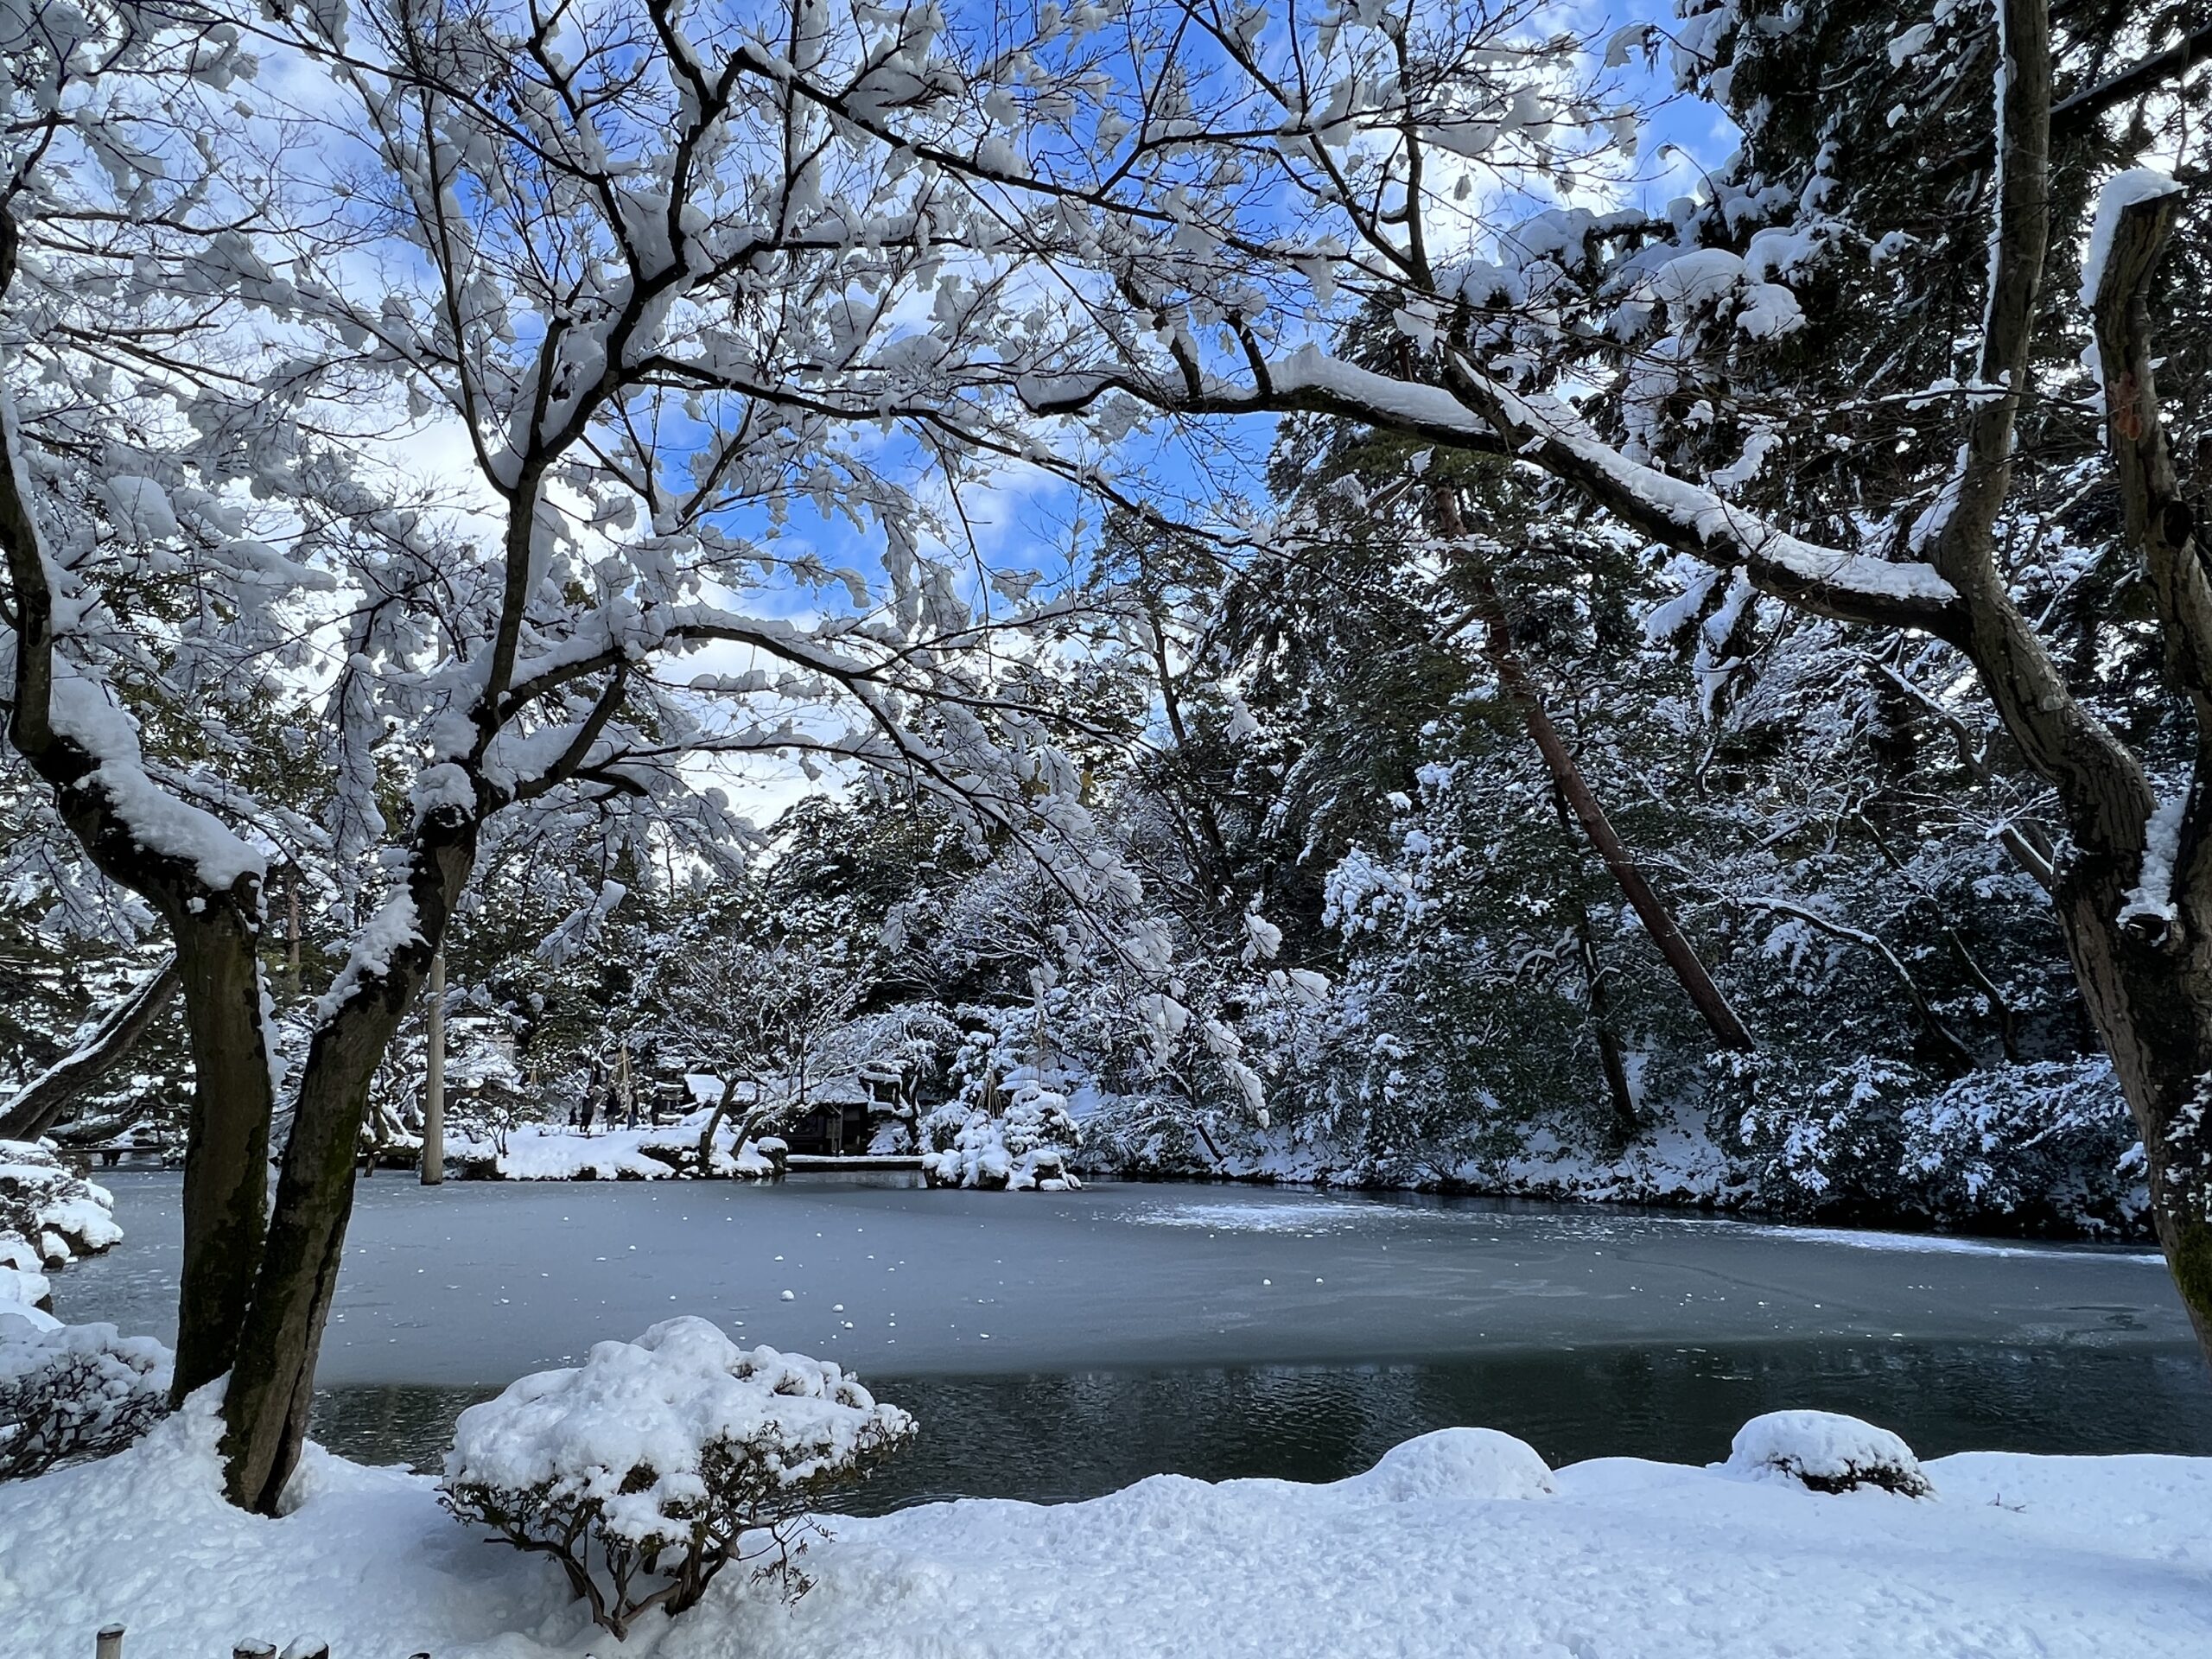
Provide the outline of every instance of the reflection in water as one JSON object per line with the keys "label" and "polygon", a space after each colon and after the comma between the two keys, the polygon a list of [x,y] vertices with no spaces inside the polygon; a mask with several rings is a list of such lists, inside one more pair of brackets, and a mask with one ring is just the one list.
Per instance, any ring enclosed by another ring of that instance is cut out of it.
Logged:
{"label": "reflection in water", "polygon": [[[1735,1428],[1757,1413],[1792,1406],[1844,1410],[1897,1430],[1925,1457],[1973,1448],[2075,1453],[2147,1452],[2212,1454],[2212,1388],[2196,1354],[1897,1343],[1516,1351],[1464,1361],[1359,1367],[1247,1367],[1001,1376],[869,1377],[880,1395],[914,1412],[923,1429],[916,1445],[846,1508],[867,1513],[943,1497],[979,1496],[1050,1501],[1095,1497],[1153,1473],[1331,1480],[1370,1466],[1388,1447],[1420,1433],[1462,1423],[1496,1427],[1529,1440],[1554,1465],[1610,1454],[1703,1464],[1724,1456]],[[437,1468],[458,1411],[496,1390],[404,1387],[328,1389],[315,1400],[315,1436],[347,1456]]]}

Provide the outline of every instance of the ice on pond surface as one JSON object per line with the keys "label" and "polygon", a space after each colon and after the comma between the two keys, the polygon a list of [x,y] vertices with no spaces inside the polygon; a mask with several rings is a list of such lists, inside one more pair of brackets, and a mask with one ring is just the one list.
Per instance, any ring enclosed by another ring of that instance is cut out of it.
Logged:
{"label": "ice on pond surface", "polygon": [[[1709,1462],[1757,1410],[1815,1407],[1893,1426],[1928,1455],[1959,1449],[2212,1451],[2212,1397],[2170,1281],[2126,1252],[1938,1238],[1867,1247],[1868,1236],[1618,1209],[1130,1183],[1054,1195],[930,1192],[807,1176],[778,1185],[362,1182],[321,1367],[318,1428],[358,1454],[435,1459],[460,1407],[675,1313],[700,1315],[754,1344],[834,1358],[922,1419],[922,1441],[884,1486],[885,1500],[951,1492],[1082,1497],[1154,1471],[1335,1478],[1419,1429],[1481,1423],[1522,1437],[1553,1462],[1619,1452]],[[54,1285],[60,1313],[167,1338],[175,1315],[179,1189],[175,1176],[123,1171],[111,1184],[132,1248],[74,1266]]]}

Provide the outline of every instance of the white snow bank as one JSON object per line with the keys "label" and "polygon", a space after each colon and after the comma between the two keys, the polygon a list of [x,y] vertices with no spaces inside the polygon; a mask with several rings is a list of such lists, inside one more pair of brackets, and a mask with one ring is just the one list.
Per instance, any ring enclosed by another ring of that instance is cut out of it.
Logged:
{"label": "white snow bank", "polygon": [[[1681,1465],[1609,1459],[1557,1471],[1554,1494],[1532,1503],[1440,1492],[1376,1502],[1373,1474],[1332,1485],[1158,1477],[1097,1501],[1049,1506],[987,1500],[928,1505],[878,1519],[837,1519],[804,1561],[816,1587],[791,1610],[731,1573],[672,1627],[647,1619],[620,1649],[589,1624],[548,1563],[485,1544],[442,1514],[429,1480],[311,1453],[287,1517],[270,1522],[226,1510],[217,1495],[212,1419],[198,1405],[127,1453],[0,1491],[0,1647],[38,1656],[89,1652],[92,1630],[111,1618],[130,1627],[130,1650],[156,1655],[222,1653],[241,1636],[328,1640],[338,1655],[434,1652],[441,1659],[568,1659],[648,1650],[654,1659],[1359,1659],[1389,1654],[1505,1659],[1952,1659],[1963,1656],[2126,1654],[2130,1659],[2197,1659],[2212,1649],[2212,1459],[1964,1455],[1930,1463],[1942,1502],[1834,1497]],[[1397,1456],[1415,1467],[1433,1458],[1417,1441]]]}
{"label": "white snow bank", "polygon": [[912,1433],[912,1419],[895,1407],[880,1403],[836,1364],[763,1347],[742,1351],[710,1321],[688,1315],[658,1323],[636,1341],[595,1344],[583,1366],[535,1373],[510,1385],[499,1397],[461,1413],[443,1478],[448,1490],[541,1491],[547,1508],[592,1504],[607,1533],[645,1545],[687,1538],[707,1490],[714,1448],[743,1448],[770,1483],[796,1488]]}
{"label": "white snow bank", "polygon": [[1810,1491],[1834,1492],[1870,1487],[1912,1497],[1929,1495],[1932,1485],[1910,1447],[1897,1434],[1848,1415],[1814,1410],[1786,1410],[1764,1414],[1748,1421],[1734,1438],[1728,1459],[1720,1467],[1728,1474],[1745,1479],[1784,1481]]}
{"label": "white snow bank", "polygon": [[486,1548],[482,1534],[459,1527],[440,1509],[428,1478],[352,1465],[311,1446],[289,1494],[294,1511],[277,1521],[244,1514],[223,1502],[216,1446],[222,1427],[213,1391],[202,1391],[130,1450],[0,1490],[0,1651],[54,1657],[91,1652],[92,1631],[111,1621],[127,1625],[126,1653],[154,1656],[228,1654],[242,1640],[329,1642],[334,1654],[365,1656],[432,1651],[441,1659],[533,1659],[589,1652],[580,1611],[570,1612],[557,1567]]}

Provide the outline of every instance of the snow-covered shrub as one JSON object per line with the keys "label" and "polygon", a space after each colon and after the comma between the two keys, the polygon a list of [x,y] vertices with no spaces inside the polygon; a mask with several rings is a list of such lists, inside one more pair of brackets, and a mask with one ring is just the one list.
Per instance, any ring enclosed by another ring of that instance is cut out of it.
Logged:
{"label": "snow-covered shrub", "polygon": [[1787,1212],[1847,1211],[1863,1206],[1874,1192],[1894,1185],[1887,1179],[1897,1164],[1897,1118],[1901,1103],[1923,1079],[1913,1068],[1875,1054],[1862,1054],[1808,1078],[1787,1071],[1782,1077],[1764,1076],[1757,1059],[1741,1065],[1739,1084],[1755,1097],[1736,1125],[1752,1181],[1767,1205]]}
{"label": "snow-covered shrub", "polygon": [[652,1131],[609,1129],[591,1136],[551,1126],[531,1125],[515,1129],[507,1136],[505,1147],[481,1161],[496,1178],[514,1180],[635,1180],[671,1179],[678,1173],[671,1162],[649,1154],[639,1143]]}
{"label": "snow-covered shrub", "polygon": [[1904,1141],[1901,1173],[1921,1191],[1928,1211],[1942,1220],[1985,1220],[2001,1216],[2036,1230],[2137,1230],[2149,1201],[2136,1129],[2107,1058],[2101,1055],[2078,1060],[2035,1063],[1978,1070],[1906,1106],[1901,1116]]}
{"label": "snow-covered shrub", "polygon": [[[763,1347],[742,1351],[707,1319],[684,1316],[655,1325],[636,1341],[596,1344],[584,1364],[524,1376],[493,1400],[461,1413],[440,1487],[446,1504],[460,1518],[490,1527],[518,1548],[553,1554],[598,1624],[621,1638],[640,1612],[658,1606],[672,1616],[696,1604],[714,1576],[734,1559],[761,1560],[759,1573],[795,1593],[805,1586],[794,1567],[819,1499],[860,1478],[914,1432],[911,1416],[874,1398],[836,1365]],[[740,1541],[749,1530],[763,1534],[742,1558]]]}
{"label": "snow-covered shrub", "polygon": [[931,1113],[922,1122],[924,1173],[931,1185],[1051,1191],[1079,1190],[1080,1184],[1069,1165],[1082,1137],[1065,1096],[1028,1079],[1016,1084],[1000,1112],[954,1102]]}
{"label": "snow-covered shrub", "polygon": [[108,1455],[135,1441],[167,1412],[174,1357],[162,1344],[145,1337],[121,1337],[111,1323],[39,1328],[7,1310],[0,1310],[0,1480],[35,1477],[64,1462]]}
{"label": "snow-covered shrub", "polygon": [[1528,1499],[1550,1495],[1556,1490],[1550,1468],[1533,1446],[1498,1430],[1459,1426],[1435,1431],[1403,1442],[1387,1452],[1372,1468],[1344,1483],[1363,1493],[1390,1503],[1435,1499]]}
{"label": "snow-covered shrub", "polygon": [[1909,1446],[1897,1434],[1848,1415],[1811,1410],[1787,1410],[1763,1414],[1748,1421],[1736,1434],[1722,1471],[1741,1478],[1788,1481],[1820,1493],[1841,1493],[1869,1487],[1911,1497],[1929,1497],[1935,1489]]}
{"label": "snow-covered shrub", "polygon": [[73,1174],[45,1147],[25,1141],[0,1141],[0,1239],[12,1233],[27,1243],[46,1265],[60,1265],[74,1255],[103,1251],[119,1241],[123,1233],[112,1218],[112,1197],[104,1189]]}

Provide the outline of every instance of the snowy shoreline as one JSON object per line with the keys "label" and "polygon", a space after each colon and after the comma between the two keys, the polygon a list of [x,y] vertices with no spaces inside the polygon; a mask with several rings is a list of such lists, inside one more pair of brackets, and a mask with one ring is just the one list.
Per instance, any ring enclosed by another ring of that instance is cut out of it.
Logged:
{"label": "snowy shoreline", "polygon": [[[1873,1231],[1928,1238],[1957,1237],[2126,1244],[2152,1243],[2148,1228],[2121,1230],[2043,1216],[2008,1227],[2003,1214],[1983,1212],[1955,1224],[1913,1208],[1801,1213],[1759,1203],[1751,1188],[1728,1181],[1718,1151],[1706,1143],[1700,1157],[1680,1145],[1641,1149],[1611,1163],[1540,1149],[1491,1166],[1467,1163],[1414,1179],[1393,1179],[1368,1164],[1274,1151],[1232,1156],[1215,1169],[1169,1168],[1089,1158],[1074,1161],[1084,1179],[1166,1185],[1218,1185],[1480,1198],[1696,1213],[1796,1230]],[[590,1134],[535,1124],[510,1132],[505,1149],[468,1141],[451,1142],[449,1178],[459,1179],[594,1182],[695,1179],[698,1125],[683,1122],[668,1126],[602,1129]],[[782,1142],[765,1141],[731,1149],[725,1135],[716,1146],[713,1179],[769,1179],[778,1175],[768,1149],[781,1153]]]}
{"label": "snowy shoreline", "polygon": [[1353,1656],[1394,1654],[1679,1659],[1789,1654],[1796,1659],[2113,1652],[2153,1659],[2212,1650],[2212,1545],[2198,1522],[2212,1500],[2212,1459],[1963,1453],[1928,1463],[1932,1496],[1816,1492],[1771,1469],[1602,1459],[1547,1472],[1525,1446],[1482,1431],[1449,1430],[1402,1445],[1370,1472],[1326,1485],[1155,1477],[1097,1500],[1049,1506],[994,1499],[928,1503],[875,1519],[834,1518],[804,1563],[815,1587],[788,1611],[734,1571],[675,1623],[650,1618],[622,1644],[590,1625],[549,1563],[492,1547],[440,1510],[429,1479],[310,1452],[285,1517],[270,1521],[226,1508],[217,1491],[211,1414],[189,1408],[126,1453],[0,1491],[0,1626],[11,1652],[57,1656],[87,1649],[97,1626],[123,1622],[132,1649],[152,1656],[226,1652],[239,1639],[327,1641],[345,1659],[427,1650],[443,1659],[562,1659],[646,1653],[661,1659],[799,1659],[801,1656]]}

